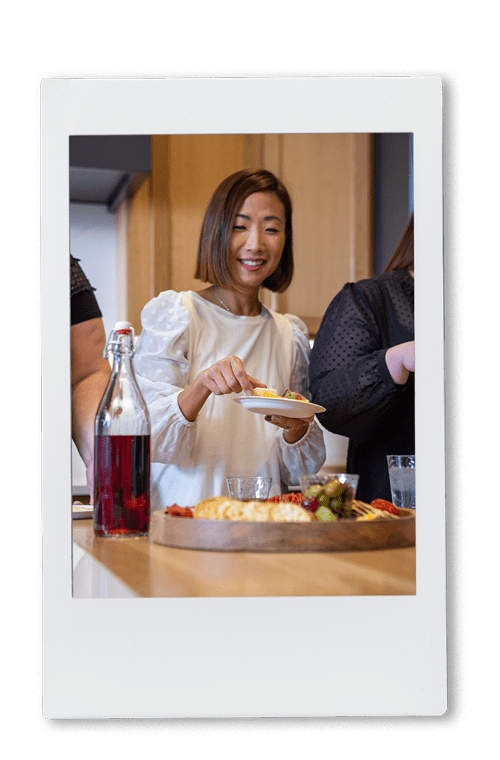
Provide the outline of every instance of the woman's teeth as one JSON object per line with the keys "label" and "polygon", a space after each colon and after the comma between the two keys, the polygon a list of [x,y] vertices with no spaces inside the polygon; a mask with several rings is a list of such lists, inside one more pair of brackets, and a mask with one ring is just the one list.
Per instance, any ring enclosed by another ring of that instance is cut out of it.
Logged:
{"label": "woman's teeth", "polygon": [[253,260],[249,259],[251,260],[240,260],[241,265],[246,269],[249,270],[255,270],[261,267],[264,262],[262,261],[264,260]]}

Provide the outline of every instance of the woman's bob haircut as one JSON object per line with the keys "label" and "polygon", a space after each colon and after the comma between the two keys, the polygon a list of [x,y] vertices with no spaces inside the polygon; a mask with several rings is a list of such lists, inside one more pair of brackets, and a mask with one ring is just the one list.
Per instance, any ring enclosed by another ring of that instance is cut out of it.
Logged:
{"label": "woman's bob haircut", "polygon": [[414,217],[412,213],[405,229],[389,262],[383,272],[388,272],[400,269],[406,269],[413,270],[414,266]]}
{"label": "woman's bob haircut", "polygon": [[290,284],[293,276],[292,223],[292,203],[287,190],[274,174],[266,170],[245,169],[229,176],[217,187],[208,204],[203,221],[199,240],[195,278],[223,288],[234,284],[229,271],[228,263],[233,225],[236,215],[248,196],[258,192],[274,193],[283,204],[285,211],[285,242],[280,262],[276,270],[262,283],[263,287],[275,292],[284,292]]}

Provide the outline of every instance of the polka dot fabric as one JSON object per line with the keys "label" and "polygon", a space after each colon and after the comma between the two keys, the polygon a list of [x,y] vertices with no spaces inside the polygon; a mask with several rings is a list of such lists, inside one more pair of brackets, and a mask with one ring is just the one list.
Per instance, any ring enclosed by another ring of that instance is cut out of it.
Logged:
{"label": "polka dot fabric", "polygon": [[[389,347],[414,339],[414,278],[405,270],[397,270],[373,278],[346,284],[327,309],[314,343],[310,361],[310,389],[313,401],[326,407],[327,411],[317,417],[326,429],[349,438],[348,470],[362,475],[364,457],[373,457],[373,446],[384,441],[388,447],[400,447],[386,453],[414,453],[414,376],[403,386],[394,384],[385,362],[385,354]],[[385,463],[379,464],[379,478],[388,483]],[[358,497],[363,499],[363,485],[361,477]],[[379,492],[376,497],[391,498],[387,492],[385,497]]]}

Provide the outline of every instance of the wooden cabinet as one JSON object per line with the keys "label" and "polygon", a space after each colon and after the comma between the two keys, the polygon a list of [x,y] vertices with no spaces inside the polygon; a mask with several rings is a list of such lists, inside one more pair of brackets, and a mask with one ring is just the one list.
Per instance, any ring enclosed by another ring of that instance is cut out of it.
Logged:
{"label": "wooden cabinet", "polygon": [[348,282],[371,276],[373,272],[372,233],[372,135],[337,134],[297,135],[288,134],[279,137],[279,173],[291,195],[294,209],[293,215],[295,276],[288,291],[280,296],[279,310],[297,314],[303,318],[312,334],[316,332],[322,317],[334,295]]}
{"label": "wooden cabinet", "polygon": [[369,277],[373,274],[372,225],[373,210],[372,167],[372,134],[285,134],[281,135],[177,135],[152,137],[152,171],[141,187],[120,211],[119,219],[125,219],[126,232],[122,236],[126,250],[123,259],[126,272],[121,274],[126,292],[127,317],[140,333],[140,312],[147,301],[163,290],[200,289],[204,285],[194,279],[198,238],[204,212],[210,196],[223,178],[244,167],[264,167],[279,175],[289,190],[294,207],[293,218],[295,265],[295,279],[286,294],[263,293],[264,302],[274,308],[296,314],[304,319],[313,335],[330,301],[347,281]]}

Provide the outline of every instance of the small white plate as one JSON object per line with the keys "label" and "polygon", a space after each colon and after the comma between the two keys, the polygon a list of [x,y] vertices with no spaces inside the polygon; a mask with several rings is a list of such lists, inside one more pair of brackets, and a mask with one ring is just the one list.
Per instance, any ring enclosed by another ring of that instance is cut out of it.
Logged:
{"label": "small white plate", "polygon": [[87,505],[77,505],[73,504],[72,507],[72,515],[73,519],[85,519],[93,517],[93,506]]}
{"label": "small white plate", "polygon": [[306,418],[318,413],[325,411],[324,407],[309,402],[305,402],[292,399],[252,396],[244,396],[233,399],[240,404],[246,409],[252,412],[267,415],[277,415],[292,418]]}

